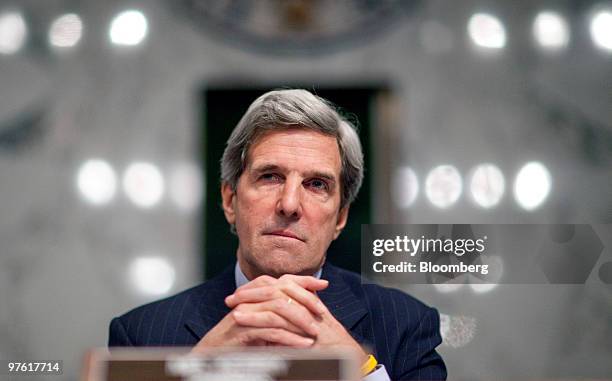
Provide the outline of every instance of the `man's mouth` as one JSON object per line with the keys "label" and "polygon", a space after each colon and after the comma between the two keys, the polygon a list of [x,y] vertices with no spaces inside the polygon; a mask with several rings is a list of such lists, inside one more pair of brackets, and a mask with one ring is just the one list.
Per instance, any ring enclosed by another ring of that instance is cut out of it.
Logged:
{"label": "man's mouth", "polygon": [[271,235],[289,238],[295,239],[304,242],[306,241],[292,232],[285,230],[276,230],[269,232],[265,233],[265,235]]}

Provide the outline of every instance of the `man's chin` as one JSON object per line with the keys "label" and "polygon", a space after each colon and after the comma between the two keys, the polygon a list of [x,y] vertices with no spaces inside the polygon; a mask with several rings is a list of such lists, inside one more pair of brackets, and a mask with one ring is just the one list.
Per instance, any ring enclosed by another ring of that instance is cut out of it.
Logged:
{"label": "man's chin", "polygon": [[284,261],[280,261],[276,262],[270,263],[269,262],[260,267],[260,271],[264,274],[277,278],[281,276],[286,274],[301,275],[313,275],[319,269],[314,265],[304,265],[296,264],[295,261],[290,262]]}

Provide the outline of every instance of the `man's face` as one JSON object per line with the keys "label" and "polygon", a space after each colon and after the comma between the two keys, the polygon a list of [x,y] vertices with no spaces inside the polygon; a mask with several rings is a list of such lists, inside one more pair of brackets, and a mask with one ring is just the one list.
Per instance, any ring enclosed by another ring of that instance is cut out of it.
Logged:
{"label": "man's face", "polygon": [[341,161],[336,138],[313,131],[301,129],[266,132],[249,148],[245,170],[240,176],[235,193],[227,183],[222,185],[223,209],[229,224],[235,224],[239,239],[238,260],[243,271],[249,279],[265,274],[277,277],[285,273],[311,275],[318,270],[325,260],[325,254],[330,244],[340,233],[346,222],[349,207],[340,209],[341,195],[341,185],[340,181]]}

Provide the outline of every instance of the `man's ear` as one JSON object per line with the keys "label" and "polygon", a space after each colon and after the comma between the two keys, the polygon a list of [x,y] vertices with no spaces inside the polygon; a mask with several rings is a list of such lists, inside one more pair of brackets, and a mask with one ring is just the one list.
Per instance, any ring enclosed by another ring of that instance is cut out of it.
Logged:
{"label": "man's ear", "polygon": [[349,206],[345,206],[347,207],[342,208],[339,212],[337,221],[334,234],[334,240],[338,237],[345,226],[347,222],[349,211]]}
{"label": "man's ear", "polygon": [[232,188],[230,184],[226,182],[222,182],[221,186],[222,206],[226,220],[231,225],[235,224],[235,211],[234,204],[235,192]]}

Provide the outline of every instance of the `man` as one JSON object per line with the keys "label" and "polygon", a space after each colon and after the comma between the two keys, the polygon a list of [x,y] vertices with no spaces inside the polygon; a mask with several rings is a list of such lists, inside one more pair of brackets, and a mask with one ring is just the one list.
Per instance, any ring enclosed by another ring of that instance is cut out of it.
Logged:
{"label": "man", "polygon": [[236,265],[210,281],[172,297],[133,310],[111,322],[109,346],[194,346],[194,351],[221,346],[254,346],[275,345],[303,348],[352,347],[361,357],[364,380],[406,379],[446,380],[446,367],[434,348],[441,343],[438,312],[400,291],[361,282],[359,276],[325,263],[326,252],[331,242],[338,237],[346,223],[350,204],[355,199],[363,178],[363,156],[358,136],[351,124],[341,117],[330,103],[304,90],[281,90],[266,93],[253,102],[230,136],[221,163],[222,205],[225,216],[239,240]]}

